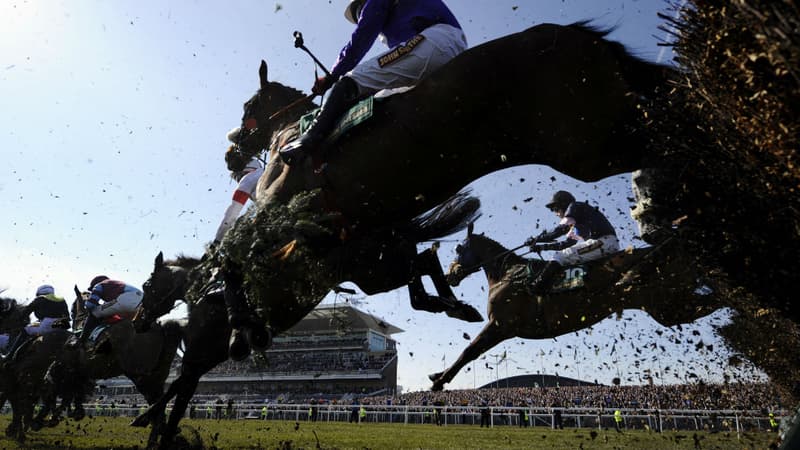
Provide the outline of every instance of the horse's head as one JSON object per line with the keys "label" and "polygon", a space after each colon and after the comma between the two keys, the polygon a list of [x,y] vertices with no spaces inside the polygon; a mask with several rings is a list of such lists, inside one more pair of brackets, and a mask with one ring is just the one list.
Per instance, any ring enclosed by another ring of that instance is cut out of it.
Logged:
{"label": "horse's head", "polygon": [[168,264],[163,260],[163,253],[159,252],[155,260],[154,269],[150,277],[143,285],[143,296],[141,304],[133,320],[133,325],[137,332],[146,331],[156,319],[168,313],[174,306],[176,301],[184,298],[188,285],[188,276],[189,270],[198,264],[199,260],[188,258],[181,258]]}
{"label": "horse's head", "polygon": [[244,103],[241,127],[234,140],[244,154],[252,156],[271,146],[270,142],[275,132],[282,129],[285,125],[298,120],[301,114],[311,109],[314,105],[309,97],[305,97],[300,91],[268,80],[268,70],[266,62],[262,60],[259,68],[260,88],[251,98]]}
{"label": "horse's head", "polygon": [[0,332],[5,333],[12,333],[19,330],[29,323],[29,316],[24,313],[24,306],[19,304],[15,299],[2,297],[4,298],[0,298]]}
{"label": "horse's head", "polygon": [[481,259],[474,249],[474,243],[473,224],[469,224],[467,231],[467,237],[460,243],[456,246],[455,250],[457,255],[455,260],[451,263],[446,277],[448,282],[451,286],[458,286],[463,279],[481,269]]}

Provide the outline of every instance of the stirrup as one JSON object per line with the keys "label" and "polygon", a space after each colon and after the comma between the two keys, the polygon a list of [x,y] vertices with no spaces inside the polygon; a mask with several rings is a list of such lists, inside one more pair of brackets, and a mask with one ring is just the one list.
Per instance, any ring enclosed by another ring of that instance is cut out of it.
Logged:
{"label": "stirrup", "polygon": [[282,147],[279,151],[279,155],[282,161],[287,165],[291,166],[300,162],[305,158],[306,154],[305,146],[301,139],[297,139]]}

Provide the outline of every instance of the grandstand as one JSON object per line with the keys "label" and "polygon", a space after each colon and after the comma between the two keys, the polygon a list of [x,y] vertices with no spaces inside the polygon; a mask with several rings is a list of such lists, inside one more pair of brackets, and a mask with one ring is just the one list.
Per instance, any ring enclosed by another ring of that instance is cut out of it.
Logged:
{"label": "grandstand", "polygon": [[[241,362],[226,361],[200,379],[197,393],[198,397],[223,395],[236,398],[250,398],[263,400],[285,395],[313,395],[323,397],[340,397],[346,394],[393,395],[397,389],[397,357],[396,342],[391,336],[404,330],[349,305],[325,305],[318,307],[287,332],[274,337],[272,347],[262,356],[254,355]],[[99,394],[113,397],[135,395],[136,389],[126,377],[119,377],[97,383],[102,386]],[[175,359],[168,383],[177,377],[180,366],[180,355]]]}

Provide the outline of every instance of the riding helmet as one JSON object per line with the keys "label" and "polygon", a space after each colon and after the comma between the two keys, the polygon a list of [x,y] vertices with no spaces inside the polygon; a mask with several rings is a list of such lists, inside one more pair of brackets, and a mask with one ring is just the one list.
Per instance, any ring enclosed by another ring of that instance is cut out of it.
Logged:
{"label": "riding helmet", "polygon": [[38,287],[35,294],[37,297],[47,295],[54,294],[54,290],[53,286],[46,284]]}
{"label": "riding helmet", "polygon": [[346,19],[353,24],[357,24],[358,18],[364,5],[365,0],[351,0],[345,10],[344,14]]}
{"label": "riding helmet", "polygon": [[546,207],[551,210],[565,210],[572,203],[576,201],[574,197],[570,192],[560,190],[554,193],[550,202],[546,204]]}
{"label": "riding helmet", "polygon": [[91,291],[94,287],[96,285],[104,281],[109,279],[110,278],[104,275],[98,275],[92,279],[89,286],[89,290]]}

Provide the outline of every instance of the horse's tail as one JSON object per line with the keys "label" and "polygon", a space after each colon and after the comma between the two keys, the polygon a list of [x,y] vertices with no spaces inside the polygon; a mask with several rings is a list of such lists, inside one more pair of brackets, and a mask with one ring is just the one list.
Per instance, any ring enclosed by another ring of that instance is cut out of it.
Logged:
{"label": "horse's tail", "polygon": [[473,222],[481,215],[479,199],[470,195],[471,191],[466,190],[456,194],[430,211],[412,219],[412,227],[410,231],[417,242],[421,242],[450,235],[465,229],[469,223]]}
{"label": "horse's tail", "polygon": [[607,39],[607,35],[615,30],[615,27],[607,28],[601,28],[593,25],[588,20],[573,23],[569,26],[594,35],[605,42],[611,52],[620,65],[623,77],[630,86],[632,90],[641,95],[649,97],[655,94],[659,88],[666,88],[667,81],[672,78],[671,74],[675,73],[676,69],[667,65],[650,62],[634,55],[621,43]]}

